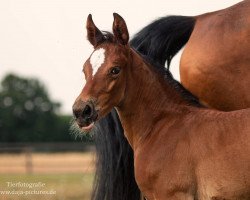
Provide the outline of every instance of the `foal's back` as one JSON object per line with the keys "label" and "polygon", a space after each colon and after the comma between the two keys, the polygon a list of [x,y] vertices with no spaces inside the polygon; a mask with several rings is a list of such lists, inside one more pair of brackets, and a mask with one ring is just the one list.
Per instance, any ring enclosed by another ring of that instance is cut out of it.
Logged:
{"label": "foal's back", "polygon": [[198,114],[201,126],[197,125],[192,134],[193,141],[192,149],[192,153],[196,161],[195,174],[197,178],[197,188],[199,199],[244,199],[250,199],[250,109],[229,113],[209,112],[203,117]]}

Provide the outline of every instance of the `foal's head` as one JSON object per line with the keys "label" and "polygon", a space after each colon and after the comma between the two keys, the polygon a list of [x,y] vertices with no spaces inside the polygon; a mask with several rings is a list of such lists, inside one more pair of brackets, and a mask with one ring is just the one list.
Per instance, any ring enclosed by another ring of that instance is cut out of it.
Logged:
{"label": "foal's head", "polygon": [[73,105],[73,112],[79,127],[83,130],[88,131],[92,129],[94,122],[110,112],[113,107],[118,106],[121,101],[123,100],[126,86],[126,75],[129,69],[131,60],[130,57],[131,51],[128,44],[129,36],[126,24],[122,17],[117,14],[114,14],[113,31],[113,35],[109,33],[102,33],[93,23],[91,15],[88,16],[87,23],[87,37],[89,41],[93,46],[94,50],[83,66],[83,71],[86,79],[86,83],[81,93]]}

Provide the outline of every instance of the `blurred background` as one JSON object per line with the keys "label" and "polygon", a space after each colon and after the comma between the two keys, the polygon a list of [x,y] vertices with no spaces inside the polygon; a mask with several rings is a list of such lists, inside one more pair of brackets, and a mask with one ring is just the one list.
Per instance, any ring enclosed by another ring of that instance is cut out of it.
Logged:
{"label": "blurred background", "polygon": [[[89,199],[94,175],[94,169],[95,151],[91,135],[85,135],[78,137],[71,133],[70,126],[72,118],[71,113],[71,107],[75,99],[79,94],[84,84],[84,80],[82,72],[82,65],[93,49],[86,39],[85,22],[88,14],[92,13],[94,21],[100,30],[111,30],[113,19],[112,13],[116,12],[123,16],[127,24],[131,36],[154,19],[168,15],[196,15],[224,8],[239,2],[239,0],[217,1],[202,0],[198,1],[194,0],[185,1],[177,0],[173,1],[169,0],[136,0],[132,1],[112,0],[101,1],[97,0],[88,1],[84,0],[0,0],[0,22],[1,26],[0,37],[0,175],[0,199],[45,199],[44,195],[33,195],[1,194],[1,191],[10,190],[23,190],[23,187],[10,187],[6,182],[24,182],[28,183],[41,182],[47,184],[43,190],[55,190],[56,194],[46,196],[46,199],[60,199],[85,200]],[[171,65],[171,70],[175,78],[179,80],[179,67],[180,52],[174,59]]]}

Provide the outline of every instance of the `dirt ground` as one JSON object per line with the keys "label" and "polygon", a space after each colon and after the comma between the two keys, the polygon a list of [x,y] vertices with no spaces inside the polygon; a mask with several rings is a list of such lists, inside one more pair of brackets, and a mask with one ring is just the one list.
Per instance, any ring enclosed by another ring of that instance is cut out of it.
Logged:
{"label": "dirt ground", "polygon": [[[93,151],[88,153],[32,153],[31,155],[21,154],[0,154],[0,200],[24,200],[28,199],[45,200],[43,199],[52,200],[89,200],[91,194],[94,175],[94,155]],[[43,187],[28,188],[23,186],[24,182],[26,184],[39,183],[43,184]],[[52,191],[54,194],[36,194],[42,191],[48,192]]]}
{"label": "dirt ground", "polygon": [[28,172],[37,173],[89,173],[93,172],[94,168],[94,152],[89,152],[87,153],[32,153],[31,156],[23,153],[17,154],[0,154],[0,174],[12,174],[18,173],[20,174]]}

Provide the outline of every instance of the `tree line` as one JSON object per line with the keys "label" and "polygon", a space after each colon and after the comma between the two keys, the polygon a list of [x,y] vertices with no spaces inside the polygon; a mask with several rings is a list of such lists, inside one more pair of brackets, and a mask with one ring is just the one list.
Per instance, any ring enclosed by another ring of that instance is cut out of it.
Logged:
{"label": "tree line", "polygon": [[[0,142],[52,142],[75,141],[75,137],[69,131],[71,119],[72,121],[72,116],[58,114],[61,105],[59,102],[55,102],[51,100],[44,84],[36,78],[24,78],[14,74],[7,74],[1,82],[0,93]],[[88,136],[83,136],[82,140],[89,140]]]}

